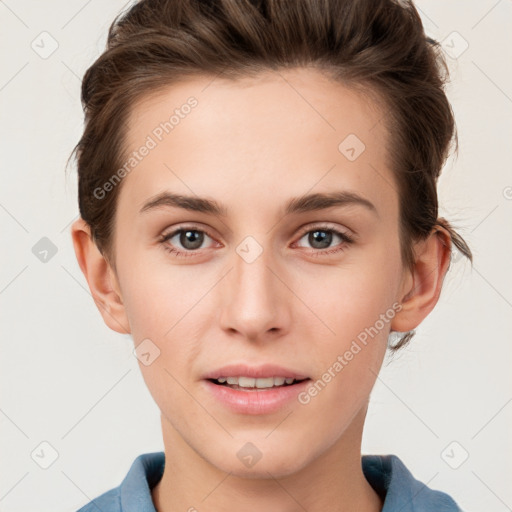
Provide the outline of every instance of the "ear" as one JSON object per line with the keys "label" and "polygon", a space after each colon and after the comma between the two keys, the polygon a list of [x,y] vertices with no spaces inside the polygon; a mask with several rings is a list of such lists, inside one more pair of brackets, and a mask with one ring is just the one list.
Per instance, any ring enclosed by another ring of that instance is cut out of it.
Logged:
{"label": "ear", "polygon": [[97,247],[92,238],[89,225],[81,218],[80,218],[72,224],[71,232],[75,253],[80,267],[88,283],[94,301],[108,327],[117,332],[124,334],[130,334],[128,318],[123,303],[119,285],[115,272]]}
{"label": "ear", "polygon": [[433,309],[438,301],[441,292],[444,279],[450,263],[451,247],[451,237],[449,233],[444,227],[436,225],[427,239],[419,242],[414,246],[415,263],[411,271],[407,269],[400,294],[402,309],[396,314],[391,323],[391,331],[406,332],[415,329]]}

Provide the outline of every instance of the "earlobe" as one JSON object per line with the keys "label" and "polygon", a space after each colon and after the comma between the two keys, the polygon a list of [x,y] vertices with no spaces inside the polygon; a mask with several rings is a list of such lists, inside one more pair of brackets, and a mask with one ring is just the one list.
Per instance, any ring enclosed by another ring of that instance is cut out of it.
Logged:
{"label": "earlobe", "polygon": [[78,263],[86,279],[94,301],[108,327],[117,332],[124,334],[130,334],[129,324],[117,279],[115,273],[92,239],[89,225],[81,218],[73,223],[71,230],[73,244]]}
{"label": "earlobe", "polygon": [[427,239],[417,243],[415,247],[416,260],[414,266],[407,274],[401,290],[401,302],[402,308],[391,323],[391,330],[401,332],[407,332],[416,328],[432,310],[438,301],[441,292],[444,279],[450,262],[451,240],[449,232],[441,226],[436,226]]}

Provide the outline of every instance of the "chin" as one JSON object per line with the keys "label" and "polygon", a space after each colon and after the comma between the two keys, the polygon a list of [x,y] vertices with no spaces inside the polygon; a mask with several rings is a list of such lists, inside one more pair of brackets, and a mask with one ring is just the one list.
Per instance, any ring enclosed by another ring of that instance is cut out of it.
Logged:
{"label": "chin", "polygon": [[[248,443],[238,450],[234,459],[226,460],[225,452],[219,456],[217,467],[223,471],[239,478],[254,479],[283,478],[291,475],[299,471],[307,463],[304,459],[297,457],[297,451],[290,451],[289,446],[286,452],[280,452],[276,449],[269,449],[267,453],[263,449],[259,451],[250,443]],[[211,462],[216,462],[215,459]]]}

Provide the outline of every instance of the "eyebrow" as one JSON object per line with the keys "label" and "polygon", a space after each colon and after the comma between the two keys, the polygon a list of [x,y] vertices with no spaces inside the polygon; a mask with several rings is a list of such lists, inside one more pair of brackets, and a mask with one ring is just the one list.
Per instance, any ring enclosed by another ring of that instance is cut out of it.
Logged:
{"label": "eyebrow", "polygon": [[[367,199],[354,192],[348,191],[337,191],[329,193],[315,193],[290,199],[286,204],[284,210],[284,215],[296,214],[327,209],[333,207],[343,207],[353,205],[357,205],[362,206],[375,215],[379,217],[378,211],[374,204]],[[153,197],[142,206],[140,213],[167,207],[175,207],[191,211],[226,217],[228,212],[227,207],[212,199],[164,192]]]}

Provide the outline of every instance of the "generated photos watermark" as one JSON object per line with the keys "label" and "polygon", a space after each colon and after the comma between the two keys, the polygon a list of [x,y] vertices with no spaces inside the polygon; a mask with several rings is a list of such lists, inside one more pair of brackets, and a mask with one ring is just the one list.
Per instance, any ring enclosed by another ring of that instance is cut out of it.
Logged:
{"label": "generated photos watermark", "polygon": [[191,113],[192,109],[198,105],[198,100],[192,96],[187,99],[186,103],[175,109],[173,113],[167,120],[163,121],[152,130],[147,136],[144,143],[137,149],[131,152],[124,164],[100,187],[96,187],[93,192],[94,197],[99,200],[104,199],[108,192],[112,191],[121,181],[124,177],[132,171],[167,135],[184,119]]}
{"label": "generated photos watermark", "polygon": [[366,328],[357,335],[356,339],[352,340],[350,347],[342,355],[338,355],[336,359],[322,375],[321,378],[312,383],[306,390],[299,393],[298,398],[299,403],[306,405],[310,403],[311,399],[318,395],[327,385],[333,379],[341,372],[368,343],[369,337],[372,339],[379,334],[403,307],[400,303],[395,302],[392,307],[387,309],[385,313],[381,313],[379,317],[372,326]]}

